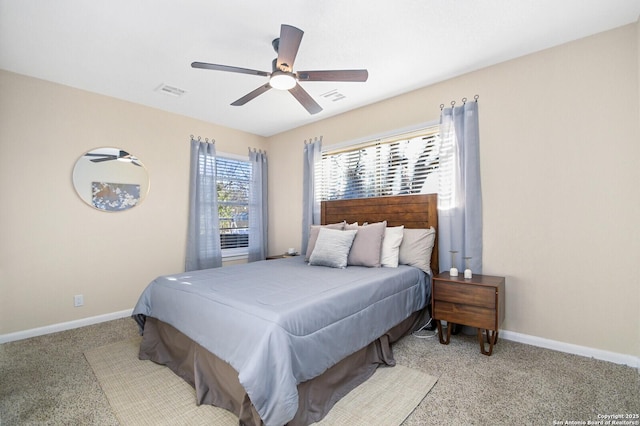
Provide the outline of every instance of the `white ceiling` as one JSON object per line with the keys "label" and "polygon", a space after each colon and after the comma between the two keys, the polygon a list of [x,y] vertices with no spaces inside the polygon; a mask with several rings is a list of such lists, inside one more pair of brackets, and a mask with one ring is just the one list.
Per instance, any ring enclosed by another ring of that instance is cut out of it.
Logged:
{"label": "white ceiling", "polygon": [[[324,0],[320,1],[286,0],[103,0],[0,0],[0,68],[14,72],[110,96],[261,135],[268,136],[400,94],[477,69],[636,21],[640,13],[640,0]],[[347,69],[366,68],[370,72],[367,83],[306,82],[301,84],[325,110],[312,116],[288,93],[272,90],[240,107],[229,106],[231,102],[267,82],[266,77],[190,68],[191,61],[200,61],[267,71],[276,55],[270,42],[278,36],[281,24],[294,25],[305,32],[294,66],[295,70]],[[162,83],[185,90],[184,96],[176,97],[155,91]],[[321,95],[334,90],[345,97],[339,100]]]}

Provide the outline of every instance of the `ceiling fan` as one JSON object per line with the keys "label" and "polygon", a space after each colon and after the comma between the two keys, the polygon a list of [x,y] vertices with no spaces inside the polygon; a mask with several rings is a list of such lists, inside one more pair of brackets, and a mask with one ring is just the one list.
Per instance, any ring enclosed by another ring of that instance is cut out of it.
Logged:
{"label": "ceiling fan", "polygon": [[90,157],[102,157],[89,160],[96,163],[101,162],[115,160],[124,161],[129,162],[137,166],[142,166],[137,162],[137,158],[133,156],[127,152],[123,150],[118,150],[116,154],[99,153],[91,152],[85,154],[85,156]]}
{"label": "ceiling fan", "polygon": [[367,69],[347,70],[339,70],[293,71],[293,66],[304,32],[296,27],[283,24],[280,31],[280,37],[273,40],[272,45],[278,56],[273,60],[271,73],[262,71],[230,66],[198,62],[194,62],[190,65],[195,68],[232,72],[269,77],[269,81],[261,86],[235,101],[231,105],[240,106],[273,88],[279,90],[288,90],[310,114],[315,114],[323,110],[319,105],[297,82],[320,81],[353,82],[365,82],[368,77]]}

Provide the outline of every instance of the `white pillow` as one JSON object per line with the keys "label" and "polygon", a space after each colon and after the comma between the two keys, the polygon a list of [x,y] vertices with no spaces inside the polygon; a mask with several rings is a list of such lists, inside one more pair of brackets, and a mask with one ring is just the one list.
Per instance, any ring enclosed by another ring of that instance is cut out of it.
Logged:
{"label": "white pillow", "polygon": [[343,231],[326,228],[320,228],[315,246],[309,260],[309,265],[326,266],[336,268],[345,268],[347,265],[347,259],[357,230],[347,230]]}
{"label": "white pillow", "polygon": [[382,243],[381,260],[381,267],[392,267],[394,268],[398,266],[399,258],[399,250],[403,237],[403,232],[404,226],[399,226],[395,227],[388,227],[385,229],[384,238]]}

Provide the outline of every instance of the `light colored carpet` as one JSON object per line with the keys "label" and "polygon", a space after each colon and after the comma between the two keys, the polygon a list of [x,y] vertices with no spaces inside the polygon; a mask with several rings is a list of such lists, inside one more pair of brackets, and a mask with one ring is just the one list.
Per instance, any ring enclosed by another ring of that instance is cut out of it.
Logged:
{"label": "light colored carpet", "polygon": [[[85,351],[85,356],[96,376],[117,418],[122,425],[238,425],[237,417],[225,410],[211,406],[196,406],[194,389],[167,368],[148,361],[140,361],[137,357],[140,338],[135,338]],[[394,368],[379,368],[373,376],[338,402],[320,424],[324,426],[341,425],[400,425],[414,410],[435,384],[438,379],[422,372],[396,364]],[[389,394],[395,395],[393,399],[388,398]]]}
{"label": "light colored carpet", "polygon": [[[440,345],[437,336],[430,338],[405,337],[393,345],[394,356],[398,364],[438,378],[438,382],[401,426],[522,425],[549,426],[567,421],[596,422],[599,415],[617,413],[633,415],[640,412],[640,369],[500,339],[491,358],[480,354],[476,336],[460,335],[452,336],[450,345]],[[8,343],[0,344],[0,426],[47,426],[70,425],[95,426],[121,426],[84,355],[88,350],[138,337],[138,326],[130,317]]]}

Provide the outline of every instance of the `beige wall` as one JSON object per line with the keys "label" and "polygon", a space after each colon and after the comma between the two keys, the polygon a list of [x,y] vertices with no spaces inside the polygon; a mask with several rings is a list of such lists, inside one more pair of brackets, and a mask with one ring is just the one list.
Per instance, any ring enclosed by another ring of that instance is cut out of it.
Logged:
{"label": "beige wall", "polygon": [[[638,80],[637,78],[638,96],[638,104],[640,105],[640,16],[636,23],[636,36],[637,34],[636,43],[637,67],[637,72]],[[636,342],[640,342],[640,325],[636,331],[635,338]],[[640,133],[640,106],[638,108],[638,120],[637,118],[638,133]],[[637,301],[636,306],[640,306],[640,290],[637,290],[636,299]],[[640,324],[640,310],[637,311],[635,321]],[[640,348],[639,348],[636,354],[640,357]],[[635,257],[637,260],[640,256],[636,252]],[[637,288],[640,288],[640,284],[636,280]],[[636,188],[636,194],[638,191]],[[636,227],[638,226],[636,223]],[[640,343],[638,346],[640,347]]]}
{"label": "beige wall", "polygon": [[[635,24],[485,69],[266,139],[237,131],[70,88],[0,71],[0,272],[0,335],[132,308],[143,287],[157,275],[182,270],[185,244],[189,134],[217,139],[217,150],[244,155],[248,146],[269,149],[270,197],[270,253],[301,245],[301,185],[303,140],[322,135],[326,146],[438,119],[440,104],[480,94],[481,160],[484,207],[484,272],[508,277],[505,330],[640,357],[640,320],[637,307],[640,300],[640,194],[638,190],[640,147],[639,31]],[[107,145],[121,146],[140,158],[149,170],[152,184],[148,198],[137,208],[118,214],[98,212],[81,202],[70,183],[74,161],[87,149]],[[73,308],[74,294],[84,294],[85,307]]]}
{"label": "beige wall", "polygon": [[[100,315],[131,309],[145,286],[158,275],[183,271],[186,235],[190,135],[216,139],[217,150],[247,156],[247,147],[267,148],[264,138],[126,102],[15,74],[0,71],[0,311],[0,335]],[[115,146],[123,148],[140,158],[150,174],[150,193],[141,205],[125,212],[105,213],[86,206],[73,189],[71,176],[75,161],[87,150],[103,146]],[[84,307],[73,308],[73,297],[76,293],[84,295]]]}
{"label": "beige wall", "polygon": [[270,249],[276,253],[301,244],[302,154],[303,140],[322,135],[326,146],[439,118],[439,104],[479,94],[482,189],[484,208],[484,273],[507,276],[507,304],[504,330],[634,356],[640,356],[640,227],[637,222],[640,215],[640,166],[639,98],[638,47],[638,24],[634,24],[494,66],[269,138],[270,168]]}

